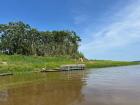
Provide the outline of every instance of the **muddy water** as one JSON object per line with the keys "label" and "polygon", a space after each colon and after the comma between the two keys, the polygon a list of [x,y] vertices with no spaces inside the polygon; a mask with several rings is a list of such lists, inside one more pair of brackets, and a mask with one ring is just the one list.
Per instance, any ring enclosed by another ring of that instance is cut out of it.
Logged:
{"label": "muddy water", "polygon": [[[64,72],[58,73],[38,74],[40,75],[44,75],[46,76],[45,81],[41,82],[37,82],[29,83],[25,85],[17,87],[12,88],[4,89],[0,91],[0,105],[140,105],[140,66],[129,66],[125,67],[121,67],[107,68],[88,70],[84,71],[80,71]],[[10,79],[14,78],[15,77],[11,77]]]}

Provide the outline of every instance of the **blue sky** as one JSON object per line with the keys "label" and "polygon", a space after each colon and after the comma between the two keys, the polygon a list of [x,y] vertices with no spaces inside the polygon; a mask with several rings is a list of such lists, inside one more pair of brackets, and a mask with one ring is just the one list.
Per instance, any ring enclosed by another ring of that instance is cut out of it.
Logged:
{"label": "blue sky", "polygon": [[10,21],[23,21],[40,30],[66,30],[66,29],[75,31],[79,34],[82,39],[81,45],[79,50],[84,53],[87,58],[92,59],[99,59],[122,60],[140,60],[140,0],[1,0],[0,13],[0,23],[7,23]]}

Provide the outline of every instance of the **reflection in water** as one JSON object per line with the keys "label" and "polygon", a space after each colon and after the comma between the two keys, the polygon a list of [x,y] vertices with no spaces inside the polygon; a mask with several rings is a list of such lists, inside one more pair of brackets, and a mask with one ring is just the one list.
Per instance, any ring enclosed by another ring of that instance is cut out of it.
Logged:
{"label": "reflection in water", "polygon": [[49,81],[46,81],[42,83],[34,84],[29,84],[26,86],[25,86],[18,88],[9,89],[8,92],[9,96],[7,97],[7,101],[0,101],[0,105],[68,105],[74,102],[79,102],[84,99],[84,95],[81,92],[82,86],[84,85],[84,81],[82,79],[84,75],[84,71],[80,71],[75,72],[63,72],[61,76],[63,75],[64,78],[62,79],[52,79],[52,81],[49,77]]}
{"label": "reflection in water", "polygon": [[0,102],[5,101],[7,101],[8,97],[8,91],[7,90],[4,90],[0,91]]}
{"label": "reflection in water", "polygon": [[[140,74],[140,66],[127,66],[129,67],[124,67],[108,68],[98,69],[83,71],[62,72],[60,73],[47,73],[46,76],[47,78],[45,82],[32,83],[19,87],[17,87],[1,91],[0,94],[0,105],[140,105]],[[43,74],[38,74],[41,75],[45,75]],[[11,79],[14,78],[13,76]]]}

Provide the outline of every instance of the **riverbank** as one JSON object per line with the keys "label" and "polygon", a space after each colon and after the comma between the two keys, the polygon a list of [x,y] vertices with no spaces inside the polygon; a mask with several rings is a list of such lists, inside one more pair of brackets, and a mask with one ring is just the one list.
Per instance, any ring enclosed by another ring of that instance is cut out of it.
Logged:
{"label": "riverbank", "polygon": [[139,62],[128,62],[112,61],[99,60],[87,61],[81,62],[77,60],[73,59],[71,59],[71,58],[67,56],[55,57],[47,57],[35,56],[31,56],[15,55],[5,55],[1,54],[0,57],[0,73],[10,72],[15,73],[22,72],[20,73],[27,72],[36,72],[34,71],[38,72],[39,71],[43,68],[47,70],[58,68],[62,65],[67,64],[75,64],[82,63],[86,64],[86,67],[89,68],[98,68],[107,67],[120,66],[131,65],[140,64]]}

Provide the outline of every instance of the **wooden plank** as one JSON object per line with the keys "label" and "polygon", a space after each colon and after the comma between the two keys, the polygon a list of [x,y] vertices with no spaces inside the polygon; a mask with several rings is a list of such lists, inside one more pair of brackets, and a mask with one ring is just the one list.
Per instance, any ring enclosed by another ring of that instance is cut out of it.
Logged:
{"label": "wooden plank", "polygon": [[0,73],[0,76],[4,76],[13,75],[13,73]]}
{"label": "wooden plank", "polygon": [[59,68],[63,71],[76,70],[84,70],[85,68],[85,64],[73,64],[69,65],[63,65]]}
{"label": "wooden plank", "polygon": [[39,72],[59,72],[59,70],[42,70]]}

